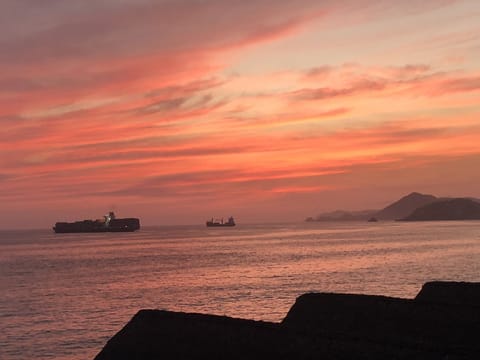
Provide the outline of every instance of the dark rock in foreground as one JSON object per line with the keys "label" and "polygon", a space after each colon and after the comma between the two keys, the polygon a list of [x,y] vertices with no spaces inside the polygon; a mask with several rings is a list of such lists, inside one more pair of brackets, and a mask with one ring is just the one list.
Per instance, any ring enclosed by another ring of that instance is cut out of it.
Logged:
{"label": "dark rock in foreground", "polygon": [[480,354],[480,344],[477,337],[480,332],[480,283],[433,282],[425,284],[415,299],[405,299],[366,295],[311,293],[300,296],[281,323],[274,323],[202,314],[193,314],[155,310],[140,310],[126,326],[111,339],[94,360],[127,359],[195,359],[199,358],[218,359],[408,359],[478,359]]}
{"label": "dark rock in foreground", "polygon": [[249,359],[253,353],[265,358],[269,355],[288,354],[293,356],[293,353],[289,353],[288,344],[292,341],[281,330],[279,324],[201,314],[173,312],[156,310],[140,310],[125,327],[110,340],[96,359],[192,359],[196,358],[219,359]]}
{"label": "dark rock in foreground", "polygon": [[451,304],[471,306],[480,306],[480,284],[465,282],[456,282],[441,281],[437,282],[429,282],[425,284],[415,298],[416,302],[427,302]]}

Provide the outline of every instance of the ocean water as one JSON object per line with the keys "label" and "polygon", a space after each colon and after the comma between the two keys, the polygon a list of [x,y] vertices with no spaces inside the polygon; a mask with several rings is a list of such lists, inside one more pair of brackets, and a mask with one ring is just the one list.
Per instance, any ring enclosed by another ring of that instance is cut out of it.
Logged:
{"label": "ocean water", "polygon": [[93,359],[109,338],[122,328],[138,310],[147,308],[206,313],[269,321],[281,321],[298,296],[306,292],[334,292],[374,294],[408,298],[414,297],[425,281],[435,280],[480,281],[480,221],[465,222],[427,222],[413,223],[395,222],[301,223],[295,224],[239,225],[233,228],[207,228],[203,226],[146,227],[135,233],[55,234],[48,230],[0,231],[0,359],[61,359],[66,360]]}

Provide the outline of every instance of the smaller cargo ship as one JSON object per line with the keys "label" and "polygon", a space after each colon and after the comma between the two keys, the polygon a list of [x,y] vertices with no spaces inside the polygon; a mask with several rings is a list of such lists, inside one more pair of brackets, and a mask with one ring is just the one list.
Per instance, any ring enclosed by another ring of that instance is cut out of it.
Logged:
{"label": "smaller cargo ship", "polygon": [[231,215],[225,223],[222,217],[222,219],[212,219],[207,221],[206,224],[207,227],[225,227],[234,226],[236,225],[233,217]]}
{"label": "smaller cargo ship", "polygon": [[103,215],[103,219],[78,221],[72,222],[57,222],[53,228],[55,233],[79,233],[102,232],[132,232],[140,229],[140,222],[138,218],[116,218],[113,211],[107,215]]}

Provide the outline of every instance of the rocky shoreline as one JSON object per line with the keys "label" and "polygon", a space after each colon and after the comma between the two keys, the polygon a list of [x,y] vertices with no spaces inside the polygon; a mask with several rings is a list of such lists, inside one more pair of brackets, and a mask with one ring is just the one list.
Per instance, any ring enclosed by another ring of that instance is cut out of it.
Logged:
{"label": "rocky shoreline", "polygon": [[478,338],[480,331],[480,283],[452,282],[427,282],[414,299],[406,299],[381,296],[325,293],[307,293],[298,297],[286,316],[280,323],[266,322],[212,315],[154,310],[141,310],[115,335],[111,338],[94,360],[160,359],[340,359],[476,359],[480,353]]}

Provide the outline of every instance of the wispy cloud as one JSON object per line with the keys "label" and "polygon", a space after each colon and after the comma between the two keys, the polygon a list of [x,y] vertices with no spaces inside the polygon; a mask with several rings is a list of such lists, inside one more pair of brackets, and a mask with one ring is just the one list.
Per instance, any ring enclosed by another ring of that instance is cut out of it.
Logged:
{"label": "wispy cloud", "polygon": [[[473,1],[347,1],[313,0],[283,1],[265,0],[250,2],[229,0],[179,1],[128,0],[94,2],[5,0],[0,5],[0,158],[2,191],[0,197],[4,204],[43,204],[54,213],[53,204],[83,199],[97,206],[121,199],[141,210],[144,203],[178,205],[203,214],[203,207],[235,205],[260,209],[274,218],[280,208],[312,206],[325,194],[338,194],[367,185],[369,177],[385,180],[401,166],[405,184],[419,184],[427,178],[426,169],[440,169],[442,161],[453,167],[453,158],[458,159],[455,169],[469,175],[476,171],[472,164],[478,155],[480,74],[473,61],[480,53],[480,43],[476,34],[478,14]],[[401,188],[400,176],[391,181]],[[0,220],[10,216],[0,211]]]}

